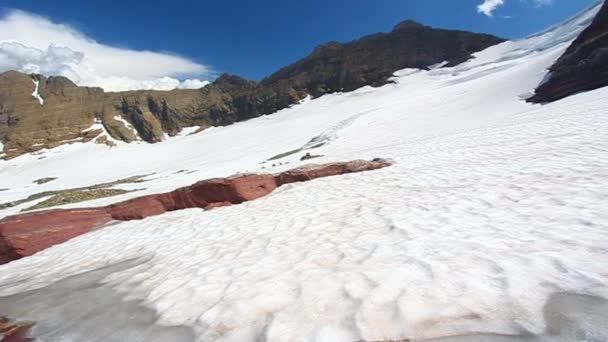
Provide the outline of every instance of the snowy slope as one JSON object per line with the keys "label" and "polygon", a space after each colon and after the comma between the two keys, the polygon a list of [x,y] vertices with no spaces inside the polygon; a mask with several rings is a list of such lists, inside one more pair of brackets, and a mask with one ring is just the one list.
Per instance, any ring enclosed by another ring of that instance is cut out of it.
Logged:
{"label": "snowy slope", "polygon": [[[104,281],[122,296],[139,299],[161,316],[156,324],[191,326],[198,341],[335,341],[419,339],[475,333],[542,334],[547,326],[542,311],[551,294],[564,292],[608,297],[608,172],[608,89],[604,88],[543,106],[522,102],[546,76],[546,70],[598,11],[600,3],[562,25],[520,41],[507,42],[476,54],[474,59],[458,66],[427,71],[403,70],[395,75],[395,84],[310,100],[276,114],[192,135],[183,135],[159,144],[121,144],[114,149],[92,144],[73,144],[48,151],[43,155],[28,155],[0,163],[1,202],[16,200],[41,191],[89,185],[148,173],[147,182],[129,186],[146,190],[70,206],[89,206],[176,188],[201,179],[247,171],[276,171],[298,166],[301,153],[263,164],[269,157],[304,146],[314,138],[328,143],[313,152],[325,155],[319,162],[379,157],[392,158],[396,165],[380,171],[322,179],[283,187],[264,199],[210,211],[183,210],[140,221],[119,223],[72,240],[35,255],[0,267],[0,297],[40,288],[66,277],[145,255],[143,264],[112,273]],[[117,323],[95,310],[77,318],[107,327]],[[586,328],[583,335],[608,339],[608,326],[600,324]],[[45,322],[54,320],[42,309],[21,318]],[[56,181],[40,186],[31,182],[42,177],[59,177]],[[71,340],[83,339],[68,326],[54,334],[71,332]],[[2,217],[19,211],[24,205],[0,211]],[[47,306],[59,305],[62,298],[45,298]],[[24,315],[9,307],[5,314]]]}

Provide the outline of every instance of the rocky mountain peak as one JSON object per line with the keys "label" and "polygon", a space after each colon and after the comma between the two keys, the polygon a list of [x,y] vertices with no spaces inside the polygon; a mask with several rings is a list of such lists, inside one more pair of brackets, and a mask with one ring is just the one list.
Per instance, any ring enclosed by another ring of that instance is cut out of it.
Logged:
{"label": "rocky mountain peak", "polygon": [[213,82],[214,86],[224,89],[228,89],[239,88],[250,86],[256,83],[256,82],[249,80],[234,74],[228,73],[224,73]]}
{"label": "rocky mountain peak", "polygon": [[430,29],[431,27],[425,25],[413,20],[409,19],[404,21],[403,21],[396,25],[394,27],[392,31],[393,33],[397,32],[406,31],[418,30],[426,28]]}

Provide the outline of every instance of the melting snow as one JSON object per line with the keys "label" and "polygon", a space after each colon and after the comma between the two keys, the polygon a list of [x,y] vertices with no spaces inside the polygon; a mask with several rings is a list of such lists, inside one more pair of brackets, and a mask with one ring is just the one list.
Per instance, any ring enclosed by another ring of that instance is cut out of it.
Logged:
{"label": "melting snow", "polygon": [[[52,171],[60,177],[47,187],[62,188],[84,186],[140,174],[156,173],[141,192],[72,205],[89,206],[172,189],[202,179],[246,170],[257,171],[268,157],[300,147],[321,133],[330,143],[319,148],[320,162],[379,157],[393,158],[395,165],[387,169],[287,185],[267,197],[240,205],[206,211],[192,209],[169,213],[140,221],[122,222],[79,237],[35,255],[0,267],[0,297],[40,288],[72,276],[143,256],[152,256],[139,266],[117,271],[104,278],[105,283],[129,299],[137,299],[160,315],[158,325],[191,326],[198,341],[335,341],[419,339],[479,333],[500,334],[543,334],[549,325],[544,316],[547,301],[558,293],[574,293],[608,298],[608,216],[605,209],[608,193],[608,87],[543,106],[527,104],[517,98],[542,82],[548,68],[568,47],[563,35],[572,39],[599,7],[593,9],[559,27],[520,41],[504,43],[476,54],[474,59],[459,66],[425,71],[404,70],[395,74],[395,84],[325,96],[266,117],[208,130],[204,134],[174,137],[160,144],[123,144],[112,150],[92,143],[58,147],[44,161],[28,155],[0,163],[0,188],[12,188],[0,193],[0,202],[23,198],[35,192],[30,183]],[[606,320],[591,324],[577,321],[567,326],[579,340],[606,341]],[[116,322],[97,311],[79,317],[82,308],[74,308],[72,321],[88,325],[93,334]],[[299,165],[299,154],[282,159],[284,165],[265,170],[272,172]],[[40,310],[35,318],[45,324],[66,321]],[[76,325],[54,326],[68,336]],[[0,210],[0,215],[9,215],[21,207]],[[529,341],[562,341],[559,336]],[[505,339],[484,334],[483,341]],[[180,168],[197,172],[175,175]],[[18,311],[3,307],[4,315]]]}
{"label": "melting snow", "polygon": [[114,119],[122,123],[125,127],[126,128],[133,132],[137,137],[139,137],[137,132],[131,123],[130,123],[121,116],[120,115],[116,115],[115,114]]}
{"label": "melting snow", "polygon": [[39,81],[37,80],[32,80],[35,86],[32,96],[38,100],[40,104],[40,105],[44,105],[44,100],[39,93]]}
{"label": "melting snow", "polygon": [[125,142],[121,141],[120,141],[113,138],[107,131],[101,120],[96,118],[91,126],[87,128],[82,131],[83,133],[95,130],[100,130],[102,131],[95,140],[102,137],[106,137],[108,141],[109,141],[115,144],[120,144]]}

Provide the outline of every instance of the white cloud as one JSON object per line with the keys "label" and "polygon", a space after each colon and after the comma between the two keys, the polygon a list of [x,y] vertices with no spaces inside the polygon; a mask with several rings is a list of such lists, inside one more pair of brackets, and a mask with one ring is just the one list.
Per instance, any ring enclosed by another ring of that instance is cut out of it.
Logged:
{"label": "white cloud", "polygon": [[68,77],[79,85],[98,86],[108,91],[115,91],[139,89],[166,89],[199,87],[206,83],[193,77],[182,82],[177,78],[187,76],[209,77],[211,72],[210,68],[183,57],[166,53],[161,53],[120,48],[100,44],[69,26],[52,22],[46,18],[20,11],[12,11],[0,19],[0,72],[8,70],[16,70],[29,73],[39,73],[47,75],[60,75]]}
{"label": "white cloud", "polygon": [[504,0],[484,0],[484,2],[477,7],[478,12],[490,17],[492,16],[494,11],[500,6],[504,5]]}
{"label": "white cloud", "polygon": [[[499,7],[505,4],[505,0],[484,0],[483,4],[478,5],[477,8],[478,12],[483,14],[489,17],[493,17],[493,12]],[[535,7],[541,7],[551,5],[553,4],[553,0],[519,0],[522,2],[526,2],[533,5]]]}
{"label": "white cloud", "polygon": [[211,82],[206,81],[202,81],[198,79],[187,79],[183,81],[182,81],[178,87],[180,89],[198,89],[203,87],[210,83]]}

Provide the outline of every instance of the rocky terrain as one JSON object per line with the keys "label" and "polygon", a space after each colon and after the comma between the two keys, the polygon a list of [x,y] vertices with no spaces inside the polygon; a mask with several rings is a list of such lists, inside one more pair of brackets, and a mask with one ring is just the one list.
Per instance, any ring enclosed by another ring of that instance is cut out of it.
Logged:
{"label": "rocky terrain", "polygon": [[23,342],[34,341],[34,339],[27,336],[29,331],[35,324],[34,322],[22,322],[13,320],[0,316],[0,341],[7,342]]}
{"label": "rocky terrain", "polygon": [[319,46],[308,56],[280,70],[259,82],[247,80],[235,75],[225,74],[208,86],[196,90],[105,92],[99,88],[80,87],[64,77],[47,77],[40,75],[27,75],[12,71],[0,74],[0,141],[4,146],[4,155],[6,159],[71,142],[90,141],[112,145],[115,141],[131,142],[139,139],[151,143],[160,142],[166,135],[174,136],[185,127],[198,126],[202,129],[211,126],[221,126],[275,112],[298,102],[307,96],[318,97],[324,94],[342,91],[350,91],[366,85],[379,86],[387,83],[394,72],[404,68],[426,68],[435,64],[456,65],[469,59],[471,54],[504,41],[491,35],[433,28],[411,21],[403,21],[388,33],[376,33],[348,43],[332,42]]}
{"label": "rocky terrain", "polygon": [[291,183],[344,174],[374,170],[390,166],[390,162],[382,159],[375,159],[371,161],[356,160],[351,162],[304,166],[276,174],[247,174],[237,175],[226,178],[217,178],[201,181],[190,186],[177,189],[171,192],[140,197],[100,208],[58,209],[11,216],[0,220],[0,264],[31,255],[42,250],[88,232],[94,228],[114,220],[122,221],[137,220],[171,211],[189,208],[198,208],[211,209],[216,207],[237,204],[266,196],[280,186]]}
{"label": "rocky terrain", "polygon": [[549,78],[537,88],[534,96],[529,99],[530,102],[541,103],[551,102],[578,93],[603,87],[608,85],[608,3],[604,2],[602,7],[589,27],[581,33],[554,65],[550,69]]}

